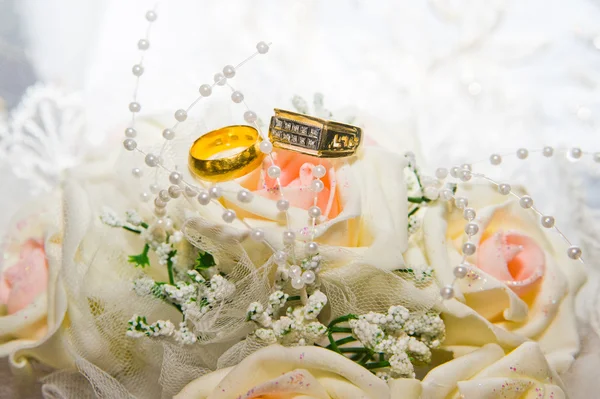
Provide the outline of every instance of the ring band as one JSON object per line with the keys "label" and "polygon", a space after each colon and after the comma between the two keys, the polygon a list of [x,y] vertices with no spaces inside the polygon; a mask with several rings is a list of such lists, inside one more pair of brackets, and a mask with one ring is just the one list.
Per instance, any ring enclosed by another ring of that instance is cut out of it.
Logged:
{"label": "ring band", "polygon": [[[189,168],[193,175],[203,180],[211,182],[222,182],[232,180],[243,176],[251,172],[261,165],[265,155],[259,150],[260,136],[257,130],[251,126],[241,125],[234,125],[225,127],[208,133],[197,139],[190,148],[188,163]],[[241,147],[245,147],[243,151],[231,156],[212,159],[210,158],[225,151]]]}
{"label": "ring band", "polygon": [[352,156],[357,150],[362,140],[362,131],[359,127],[305,115],[279,109],[275,109],[275,114],[271,119],[269,131],[269,137],[274,146],[322,158],[334,158]]}

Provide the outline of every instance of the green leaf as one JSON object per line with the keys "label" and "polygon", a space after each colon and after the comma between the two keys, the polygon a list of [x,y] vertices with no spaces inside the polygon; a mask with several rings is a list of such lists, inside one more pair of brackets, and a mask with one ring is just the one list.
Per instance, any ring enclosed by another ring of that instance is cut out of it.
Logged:
{"label": "green leaf", "polygon": [[143,251],[143,252],[137,255],[130,255],[128,261],[131,263],[135,264],[136,267],[140,267],[145,268],[145,267],[150,265],[150,262],[148,256],[149,249],[149,245],[145,244]]}
{"label": "green leaf", "polygon": [[200,271],[204,269],[207,269],[216,265],[214,258],[210,253],[202,251],[199,251],[199,254],[196,260],[196,263],[194,268],[198,271]]}
{"label": "green leaf", "polygon": [[173,263],[171,259],[177,254],[177,250],[171,250],[168,255],[167,266],[168,270],[169,282],[172,285],[176,284],[175,283],[174,278],[173,267]]}

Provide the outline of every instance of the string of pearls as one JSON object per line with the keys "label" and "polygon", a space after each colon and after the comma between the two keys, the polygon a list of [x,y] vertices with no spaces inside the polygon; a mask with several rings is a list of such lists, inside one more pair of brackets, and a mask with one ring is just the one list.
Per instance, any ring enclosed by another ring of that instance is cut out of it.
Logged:
{"label": "string of pearls", "polygon": [[[481,173],[473,173],[471,164],[465,164],[453,167],[449,171],[445,168],[438,168],[435,173],[436,177],[442,182],[448,175],[463,182],[470,181],[473,177],[482,179],[493,185],[501,195],[513,196],[523,209],[528,209],[536,213],[543,228],[552,229],[561,237],[568,247],[566,253],[569,258],[584,263],[581,248],[570,241],[556,224],[554,216],[545,214],[535,207],[533,199],[528,195],[521,195],[511,189],[510,184],[499,182]],[[441,288],[440,293],[443,299],[450,299],[454,297],[454,286],[458,279],[464,279],[472,267],[467,260],[468,257],[474,255],[477,249],[476,244],[470,239],[479,232],[479,227],[474,221],[476,217],[476,210],[468,206],[468,197],[456,197],[450,189],[446,188],[439,191],[439,199],[447,201],[453,200],[457,208],[463,210],[463,217],[467,222],[464,229],[466,240],[462,247],[462,262],[453,269],[454,279],[452,283]],[[554,148],[547,146],[541,149],[529,150],[525,148],[518,149],[516,153],[492,154],[489,158],[490,164],[496,166],[501,164],[503,156],[515,155],[520,160],[526,159],[530,153],[541,153],[546,157],[551,157],[556,153]],[[600,152],[585,152],[578,148],[572,148],[564,152],[572,159],[577,160],[586,155],[591,156],[595,163],[600,163]]]}
{"label": "string of pearls", "polygon": [[[144,156],[145,165],[151,168],[164,169],[168,174],[171,185],[166,189],[160,189],[156,181],[150,185],[150,192],[157,195],[154,199],[154,214],[158,217],[157,224],[172,229],[172,222],[166,216],[166,206],[171,199],[179,198],[182,194],[188,198],[197,198],[199,205],[207,205],[212,202],[217,204],[223,208],[222,218],[225,223],[232,223],[237,216],[234,210],[225,208],[219,200],[223,194],[223,189],[217,185],[201,189],[186,181],[180,173],[165,166],[162,158],[170,141],[174,139],[179,125],[186,120],[190,111],[205,97],[209,97],[216,86],[228,86],[232,89],[231,100],[235,103],[242,103],[245,107],[244,120],[256,127],[262,139],[259,148],[271,160],[271,165],[267,170],[267,175],[276,180],[281,199],[275,203],[279,211],[284,212],[288,228],[283,234],[284,247],[289,248],[295,264],[294,246],[297,234],[290,228],[288,211],[290,204],[284,195],[280,177],[281,171],[272,154],[273,146],[268,137],[264,135],[258,123],[256,113],[249,108],[242,93],[229,84],[228,79],[232,79],[243,65],[258,55],[267,53],[270,45],[264,42],[259,42],[254,53],[235,66],[227,65],[219,72],[214,75],[212,84],[202,84],[199,89],[200,95],[186,108],[180,108],[174,112],[175,123],[161,132],[164,141],[159,154],[148,153],[139,148],[135,139],[137,135],[135,128],[136,116],[141,110],[141,106],[137,99],[139,80],[144,72],[144,52],[150,48],[149,35],[152,24],[157,18],[156,9],[146,12],[148,24],[145,37],[138,42],[138,48],[142,53],[140,60],[132,69],[136,82],[132,101],[128,107],[132,115],[131,124],[125,131],[126,138],[123,143],[126,150],[138,152]],[[321,164],[313,169],[314,179],[310,187],[315,193],[314,207],[309,208],[308,213],[313,225],[313,239],[316,221],[322,212],[317,206],[317,195],[325,187],[320,179],[327,172]],[[250,227],[244,220],[240,220],[250,231],[250,237],[256,241],[263,242],[273,251],[276,264],[287,265],[287,252],[278,251],[265,240],[264,230]],[[237,194],[237,200],[243,203],[251,202],[254,196],[248,189],[241,189]],[[318,253],[318,245],[311,240],[306,246],[306,253],[309,255]],[[140,178],[144,172],[137,167],[132,170],[133,176]],[[314,275],[306,275],[302,282],[308,284],[314,282]],[[150,201],[150,195],[144,191],[140,196],[143,201]]]}

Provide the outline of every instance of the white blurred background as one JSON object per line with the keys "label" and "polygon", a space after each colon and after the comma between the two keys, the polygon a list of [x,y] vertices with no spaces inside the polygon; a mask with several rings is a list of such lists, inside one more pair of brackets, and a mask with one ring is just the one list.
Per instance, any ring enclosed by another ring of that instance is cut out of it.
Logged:
{"label": "white blurred background", "polygon": [[[505,166],[496,170],[504,181],[525,183],[542,208],[554,216],[571,238],[600,255],[600,167],[589,154],[600,150],[600,0],[432,0],[428,1],[370,0],[220,0],[168,0],[158,4],[138,97],[142,107],[142,115],[169,115],[197,98],[199,85],[213,82],[213,75],[228,64],[235,65],[253,52],[258,41],[273,42],[270,51],[246,64],[229,83],[244,94],[247,102],[263,121],[268,121],[274,107],[290,109],[292,96],[299,95],[311,103],[315,93],[323,93],[325,106],[336,116],[355,116],[369,138],[393,151],[418,153],[423,168],[430,173],[437,167],[475,161],[474,169],[487,171],[485,165],[490,153],[513,153],[519,146],[532,149],[550,145],[566,149],[576,145],[589,153],[576,163],[561,155],[551,161],[533,153],[527,162],[506,159]],[[90,150],[107,157],[122,153],[122,131],[131,116],[127,110],[135,84],[131,68],[141,57],[135,43],[144,36],[147,24],[144,15],[156,2],[139,0],[0,0],[0,188],[0,232],[23,201],[34,195],[42,195],[60,182],[62,170],[77,165]],[[244,108],[229,101],[230,89],[217,87],[210,99],[199,104],[190,115],[208,129],[228,123],[242,123]],[[161,138],[159,128],[153,137],[140,138],[140,143]],[[50,107],[39,107],[41,99],[50,103]]]}

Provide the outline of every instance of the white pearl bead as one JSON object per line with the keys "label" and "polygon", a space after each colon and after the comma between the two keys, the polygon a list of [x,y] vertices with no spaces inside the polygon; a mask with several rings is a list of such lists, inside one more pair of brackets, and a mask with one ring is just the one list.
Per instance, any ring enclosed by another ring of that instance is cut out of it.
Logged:
{"label": "white pearl bead", "polygon": [[449,300],[453,298],[454,296],[454,290],[452,286],[445,286],[440,290],[440,294],[443,299]]}
{"label": "white pearl bead", "polygon": [[143,50],[147,50],[149,47],[149,41],[145,39],[140,39],[138,42],[138,49]]}
{"label": "white pearl bead", "polygon": [[175,172],[171,172],[169,176],[169,180],[171,183],[176,185],[180,183],[182,179],[182,175],[178,172],[174,171]]}
{"label": "white pearl bead", "polygon": [[307,254],[314,255],[318,253],[319,251],[319,247],[317,243],[315,242],[310,242],[306,244],[305,249]]}
{"label": "white pearl bead", "polygon": [[212,90],[211,86],[207,84],[204,84],[200,86],[199,91],[202,97],[207,97],[211,95],[212,94]]}
{"label": "white pearl bead", "polygon": [[224,86],[227,82],[227,80],[225,76],[221,73],[216,73],[213,78],[215,83],[220,86]]}
{"label": "white pearl bead", "polygon": [[498,186],[498,192],[503,195],[506,195],[510,194],[511,190],[511,186],[508,184],[503,183],[499,185]]}
{"label": "white pearl bead", "polygon": [[236,72],[235,68],[231,65],[228,65],[223,68],[223,72],[224,76],[228,78],[232,78],[235,76]]}
{"label": "white pearl bead", "polygon": [[164,228],[167,230],[171,230],[173,227],[173,222],[170,218],[166,218],[164,222]]}
{"label": "white pearl bead", "polygon": [[175,132],[170,129],[164,129],[162,133],[163,138],[167,140],[171,140],[174,138],[175,134]]}
{"label": "white pearl bead", "polygon": [[158,196],[162,201],[167,202],[168,202],[171,198],[168,191],[166,190],[160,190],[158,194]]}
{"label": "white pearl bead", "polygon": [[567,251],[568,257],[574,260],[578,259],[580,258],[582,254],[582,250],[577,246],[570,246]]}
{"label": "white pearl bead", "polygon": [[132,175],[137,178],[139,178],[143,175],[143,171],[139,168],[133,168],[132,171]]}
{"label": "white pearl bead", "polygon": [[466,220],[470,221],[476,218],[476,211],[472,208],[465,208],[463,212],[463,216]]}
{"label": "white pearl bead", "polygon": [[303,279],[299,276],[300,277],[295,277],[291,279],[291,284],[293,288],[298,290],[303,288],[305,284],[304,283]]}
{"label": "white pearl bead", "polygon": [[444,168],[438,168],[435,173],[435,176],[439,179],[441,180],[446,178],[448,175],[448,169]]}
{"label": "white pearl bead", "polygon": [[194,198],[198,194],[197,190],[192,187],[188,186],[185,186],[184,191],[184,195],[188,198]]}
{"label": "white pearl bead", "polygon": [[178,109],[175,113],[174,115],[175,119],[179,122],[183,122],[184,121],[187,119],[187,113],[186,111],[182,109]]}
{"label": "white pearl bead", "polygon": [[502,157],[498,154],[492,154],[490,157],[490,163],[493,165],[497,165],[501,164],[502,161]]}
{"label": "white pearl bead", "polygon": [[311,191],[318,193],[324,190],[324,183],[320,180],[316,179],[312,181],[310,187]]}
{"label": "white pearl bead", "polygon": [[305,284],[312,284],[315,282],[316,278],[316,276],[314,272],[309,270],[302,273],[302,278]]}
{"label": "white pearl bead", "polygon": [[465,255],[472,255],[476,252],[476,248],[475,244],[468,242],[463,245],[462,250]]}
{"label": "white pearl bead", "polygon": [[461,279],[465,277],[468,273],[468,267],[465,267],[467,266],[461,264],[461,265],[455,267],[453,271],[454,276],[457,278]]}
{"label": "white pearl bead", "polygon": [[473,223],[467,223],[465,227],[465,232],[468,236],[472,236],[478,233],[479,229],[478,225]]}
{"label": "white pearl bead", "polygon": [[520,197],[519,203],[522,208],[527,209],[532,207],[533,205],[533,199],[529,196],[526,195],[521,198]]}
{"label": "white pearl bead", "polygon": [[156,184],[152,184],[149,186],[151,193],[155,194],[159,192],[160,191],[160,187]]}
{"label": "white pearl bead", "polygon": [[277,263],[279,265],[286,264],[287,262],[287,254],[283,251],[276,251],[273,256],[275,263]]}
{"label": "white pearl bead", "polygon": [[453,195],[452,191],[449,189],[442,189],[439,194],[439,197],[443,200],[448,201],[452,199]]}
{"label": "white pearl bead", "polygon": [[129,151],[133,151],[137,146],[137,142],[134,140],[130,138],[123,140],[123,142],[124,148]]}
{"label": "white pearl bead", "polygon": [[227,223],[231,223],[235,220],[236,216],[236,213],[232,210],[226,210],[222,215],[222,219]]}
{"label": "white pearl bead", "polygon": [[244,113],[244,120],[249,123],[252,123],[256,121],[257,120],[257,116],[256,113],[250,110],[249,110]]}
{"label": "white pearl bead", "polygon": [[548,157],[552,157],[554,152],[554,150],[552,147],[548,146],[547,146],[542,149],[543,156]]}
{"label": "white pearl bead", "polygon": [[465,170],[465,169],[469,171],[472,171],[472,165],[470,164],[462,164],[461,167],[461,169]]}
{"label": "white pearl bead", "polygon": [[134,138],[137,136],[137,132],[134,128],[128,127],[130,128],[125,129],[125,136],[129,138]]}
{"label": "white pearl bead", "polygon": [[148,10],[145,16],[148,22],[153,22],[157,19],[157,15],[154,11],[150,10]]}
{"label": "white pearl bead", "polygon": [[593,158],[594,162],[599,163],[600,163],[600,152],[596,152],[595,154],[594,152]]}
{"label": "white pearl bead", "polygon": [[293,276],[297,276],[295,277],[301,276],[302,272],[302,270],[299,266],[295,265],[292,265],[289,269],[289,273]]}
{"label": "white pearl bead", "polygon": [[262,54],[266,54],[268,52],[269,48],[269,47],[265,42],[261,41],[256,46],[258,53]]}
{"label": "white pearl bead", "polygon": [[271,142],[267,140],[265,140],[261,142],[259,147],[261,152],[268,155],[269,154],[272,152],[273,148],[273,146]]}
{"label": "white pearl bead", "polygon": [[237,200],[243,203],[247,203],[251,202],[253,198],[253,195],[249,190],[245,189],[241,189],[237,194]]}
{"label": "white pearl bead", "polygon": [[282,212],[286,212],[289,208],[290,204],[288,200],[282,199],[281,199],[277,201],[276,205],[278,210]]}
{"label": "white pearl bead", "polygon": [[141,108],[141,105],[137,102],[132,102],[130,103],[129,104],[129,108],[130,112],[135,113],[140,112]]}
{"label": "white pearl bead", "polygon": [[267,173],[270,178],[275,178],[273,179],[280,177],[281,171],[281,170],[278,166],[274,165],[272,165],[267,169]]}
{"label": "white pearl bead", "polygon": [[575,160],[581,158],[582,154],[582,150],[579,148],[572,148],[569,153],[570,157]]}
{"label": "white pearl bead", "polygon": [[541,221],[542,226],[546,228],[551,228],[554,226],[555,222],[555,221],[554,217],[547,215],[546,216],[542,216]]}
{"label": "white pearl bead", "polygon": [[459,176],[460,168],[459,168],[455,166],[450,169],[450,175],[455,178],[458,178]]}
{"label": "white pearl bead", "polygon": [[455,203],[458,209],[463,209],[468,206],[468,199],[464,197],[456,197],[455,199]]}
{"label": "white pearl bead", "polygon": [[155,155],[151,153],[148,153],[145,157],[145,162],[148,166],[152,167],[156,167],[159,163],[159,158]]}
{"label": "white pearl bead", "polygon": [[265,234],[263,230],[256,228],[258,229],[253,229],[250,234],[251,238],[254,240],[259,242],[264,240]]}
{"label": "white pearl bead", "polygon": [[166,207],[167,203],[163,201],[159,198],[155,198],[154,205],[158,208],[162,208]]}
{"label": "white pearl bead", "polygon": [[233,91],[231,95],[231,98],[234,103],[240,103],[244,100],[244,96],[241,92],[237,91]]}
{"label": "white pearl bead", "polygon": [[154,214],[159,217],[162,217],[166,215],[166,209],[164,208],[155,208],[154,210]]}
{"label": "white pearl bead", "polygon": [[471,180],[472,176],[472,172],[466,169],[462,169],[459,173],[460,180],[464,182]]}
{"label": "white pearl bead", "polygon": [[321,216],[321,209],[317,206],[311,206],[308,210],[309,217],[313,218],[317,218]]}
{"label": "white pearl bead", "polygon": [[168,188],[168,190],[169,196],[172,198],[177,198],[181,195],[182,191],[180,187],[178,186],[173,185]]}
{"label": "white pearl bead", "polygon": [[146,192],[142,192],[140,195],[140,200],[144,202],[146,202],[150,200],[150,194],[149,194]]}
{"label": "white pearl bead", "polygon": [[283,239],[284,243],[289,244],[294,243],[296,235],[295,234],[293,231],[285,231],[283,234]]}
{"label": "white pearl bead", "polygon": [[201,205],[207,205],[210,203],[211,199],[211,197],[209,193],[205,191],[201,191],[198,195],[197,200]]}
{"label": "white pearl bead", "polygon": [[221,187],[217,186],[214,186],[210,188],[209,191],[210,196],[214,199],[220,198],[222,195],[222,191]]}
{"label": "white pearl bead", "polygon": [[521,148],[517,150],[517,158],[522,159],[526,159],[528,156],[528,150],[524,148]]}
{"label": "white pearl bead", "polygon": [[138,77],[142,75],[144,73],[144,69],[142,65],[137,64],[132,67],[132,71],[133,75]]}
{"label": "white pearl bead", "polygon": [[315,165],[312,170],[312,174],[315,178],[319,179],[325,176],[326,172],[326,170],[325,166],[321,165]]}

